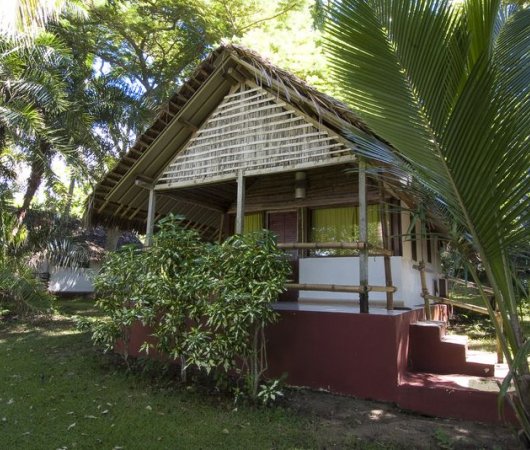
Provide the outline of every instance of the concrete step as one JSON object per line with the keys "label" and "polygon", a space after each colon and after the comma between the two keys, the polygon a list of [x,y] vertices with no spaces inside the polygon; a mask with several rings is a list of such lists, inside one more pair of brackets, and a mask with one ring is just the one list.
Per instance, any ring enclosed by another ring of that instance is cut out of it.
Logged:
{"label": "concrete step", "polygon": [[495,373],[495,365],[486,362],[467,359],[467,336],[446,335],[446,324],[441,322],[428,321],[414,323],[409,326],[409,367],[412,371],[441,374],[458,374],[482,377],[493,377]]}
{"label": "concrete step", "polygon": [[[399,397],[397,403],[400,407],[417,411],[429,415],[469,420],[476,420],[487,423],[494,423],[499,420],[497,405],[499,389],[494,379],[465,375],[443,375],[432,373],[405,372],[398,386]],[[510,406],[506,400],[504,409],[505,413],[504,419],[513,424],[517,423],[515,416]]]}

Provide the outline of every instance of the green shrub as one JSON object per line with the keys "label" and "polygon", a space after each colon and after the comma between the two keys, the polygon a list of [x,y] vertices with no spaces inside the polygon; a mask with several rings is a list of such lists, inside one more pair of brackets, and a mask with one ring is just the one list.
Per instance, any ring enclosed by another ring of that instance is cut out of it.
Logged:
{"label": "green shrub", "polygon": [[97,305],[103,309],[108,318],[92,324],[94,341],[112,350],[118,338],[127,341],[129,328],[137,320],[151,327],[157,344],[144,344],[142,349],[149,351],[151,346],[175,359],[180,360],[183,377],[189,367],[215,375],[219,380],[229,375],[240,375],[246,394],[257,400],[261,381],[266,370],[266,348],[263,328],[276,320],[277,316],[270,306],[283,290],[290,268],[282,251],[277,248],[275,238],[269,231],[233,236],[221,244],[203,243],[196,231],[182,228],[178,218],[169,216],[159,222],[159,232],[155,235],[152,247],[143,250],[128,247],[110,255],[95,282],[98,295]]}

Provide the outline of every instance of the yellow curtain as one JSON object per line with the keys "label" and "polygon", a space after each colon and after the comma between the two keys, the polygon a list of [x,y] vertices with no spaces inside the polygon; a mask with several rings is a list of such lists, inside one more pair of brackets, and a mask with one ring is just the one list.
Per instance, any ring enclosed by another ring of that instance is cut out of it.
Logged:
{"label": "yellow curtain", "polygon": [[244,219],[243,231],[245,235],[246,234],[258,231],[261,231],[264,227],[264,212],[257,212],[259,213],[245,214]]}
{"label": "yellow curtain", "polygon": [[[334,241],[353,242],[359,240],[359,230],[358,207],[338,207],[334,208],[324,208],[311,210],[311,230],[310,237],[313,242],[330,242]],[[380,221],[380,216],[379,205],[368,205],[367,210],[368,232],[368,241],[372,244],[378,246],[382,246],[382,229]],[[341,251],[340,254],[345,252]]]}
{"label": "yellow curtain", "polygon": [[340,207],[338,208],[324,208],[312,210],[312,216],[311,240],[315,242],[340,241],[349,242],[355,240],[355,229],[358,228],[358,219],[356,213],[356,208],[352,207]]}
{"label": "yellow curtain", "polygon": [[382,247],[383,243],[382,238],[382,228],[380,216],[380,205],[377,204],[373,205],[368,205],[367,210],[368,232],[368,242],[375,246]]}

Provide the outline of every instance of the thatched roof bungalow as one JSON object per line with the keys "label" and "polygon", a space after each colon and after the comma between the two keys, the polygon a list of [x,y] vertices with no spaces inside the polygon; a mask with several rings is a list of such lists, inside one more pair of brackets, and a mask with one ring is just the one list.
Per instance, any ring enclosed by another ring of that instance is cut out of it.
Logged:
{"label": "thatched roof bungalow", "polygon": [[[289,250],[293,260],[294,278],[288,299],[318,303],[323,300],[349,304],[368,288],[375,303],[395,302],[399,306],[422,304],[420,274],[414,267],[424,258],[428,267],[426,284],[433,291],[438,267],[436,242],[407,241],[401,234],[409,228],[409,214],[402,211],[407,194],[393,189],[359,167],[359,148],[365,145],[386,145],[344,104],[314,89],[292,74],[273,65],[252,51],[235,45],[225,45],[218,48],[198,66],[194,73],[162,108],[153,124],[96,187],[90,202],[89,213],[90,222],[151,233],[156,220],[171,212],[185,216],[185,225],[197,229],[206,240],[218,240],[232,233],[268,228],[276,232],[282,245]],[[370,256],[362,250],[365,242],[371,246]],[[370,283],[364,280],[363,265],[369,274]]]}
{"label": "thatched roof bungalow", "polygon": [[[281,321],[267,329],[269,373],[273,377],[288,372],[288,383],[394,402],[426,413],[495,421],[496,397],[477,394],[455,387],[453,382],[429,384],[433,373],[492,374],[492,366],[466,362],[464,342],[444,341],[441,323],[414,323],[424,317],[424,299],[437,291],[440,265],[437,239],[422,239],[418,223],[411,227],[410,200],[406,177],[379,177],[377,164],[366,159],[366,148],[385,145],[347,106],[315,90],[296,77],[266,61],[254,52],[234,45],[220,46],[203,62],[160,111],[154,123],[96,187],[87,212],[92,223],[145,232],[149,242],[157,219],[171,212],[185,216],[184,226],[196,228],[205,240],[220,240],[231,234],[267,228],[275,232],[292,263],[293,275],[287,294],[274,307],[281,312]],[[151,334],[148,328],[136,327],[135,343]],[[445,320],[443,304],[432,309]],[[138,346],[128,349],[129,355],[140,355]],[[403,236],[410,229],[409,239]]]}

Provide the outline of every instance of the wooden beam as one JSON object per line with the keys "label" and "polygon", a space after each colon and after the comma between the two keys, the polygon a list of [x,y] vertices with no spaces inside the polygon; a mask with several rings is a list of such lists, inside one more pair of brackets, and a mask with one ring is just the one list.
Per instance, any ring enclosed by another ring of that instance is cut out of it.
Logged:
{"label": "wooden beam", "polygon": [[357,293],[361,294],[366,291],[381,292],[394,292],[398,289],[392,286],[390,287],[384,286],[375,286],[345,285],[323,284],[316,284],[294,283],[286,283],[285,286],[288,289],[315,291],[338,292]]}
{"label": "wooden beam", "polygon": [[236,211],[235,234],[242,234],[244,230],[244,214],[245,192],[245,179],[243,173],[243,171],[239,171],[237,175],[237,202]]}
{"label": "wooden beam", "polygon": [[[366,163],[364,159],[360,158],[359,161],[359,174],[358,181],[359,185],[358,189],[359,195],[359,240],[364,243],[367,244],[368,238],[367,206],[366,183]],[[367,245],[362,249],[360,250],[359,273],[360,284],[363,288],[360,294],[360,313],[369,313],[368,296],[368,247]]]}
{"label": "wooden beam", "polygon": [[430,295],[426,295],[425,299],[436,301],[441,303],[450,305],[461,308],[470,310],[485,315],[489,315],[488,308],[482,307],[472,304],[462,302],[453,300],[447,298]]}

